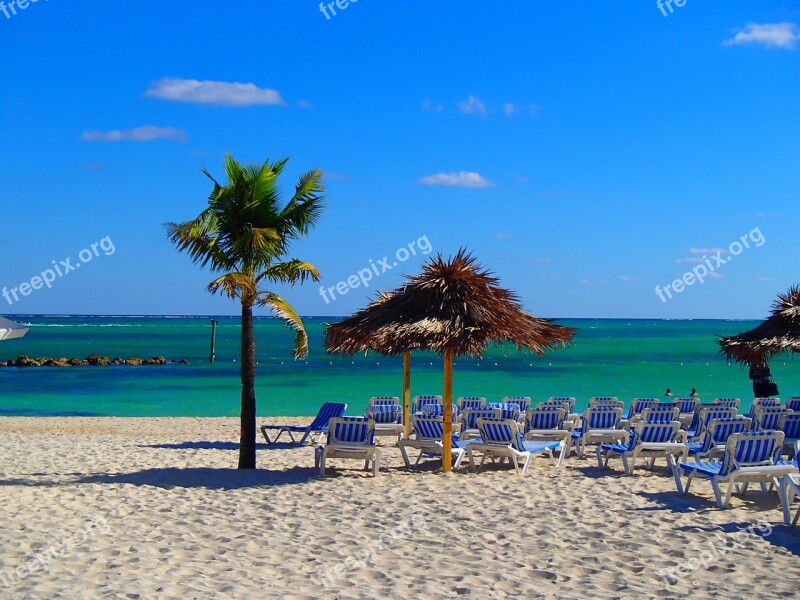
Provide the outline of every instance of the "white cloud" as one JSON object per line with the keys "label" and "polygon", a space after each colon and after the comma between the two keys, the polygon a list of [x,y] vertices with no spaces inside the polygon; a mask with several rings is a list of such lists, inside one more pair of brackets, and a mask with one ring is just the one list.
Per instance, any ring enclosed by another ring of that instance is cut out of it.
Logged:
{"label": "white cloud", "polygon": [[710,273],[709,272],[708,277],[715,280],[720,280],[725,278],[717,272],[715,271],[714,271]]}
{"label": "white cloud", "polygon": [[81,141],[98,141],[109,142],[126,141],[145,142],[163,139],[179,142],[185,141],[187,137],[186,131],[171,127],[164,127],[146,126],[128,130],[94,131],[84,132],[81,136]]}
{"label": "white cloud", "polygon": [[725,254],[729,254],[729,250],[720,248],[691,248],[688,252],[689,254],[700,255],[713,255],[719,253]]}
{"label": "white cloud", "polygon": [[494,237],[497,239],[504,240],[509,240],[513,239],[513,236],[509,234],[503,233],[496,233]]}
{"label": "white cloud", "polygon": [[705,262],[705,260],[701,258],[680,258],[682,259],[677,259],[676,262],[680,264],[700,264]]}
{"label": "white cloud", "polygon": [[460,171],[462,172],[440,173],[419,179],[418,183],[431,186],[440,185],[457,187],[480,188],[492,187],[494,184],[486,179],[476,172],[470,172]]}
{"label": "white cloud", "polygon": [[530,104],[516,105],[512,103],[505,103],[503,106],[504,113],[510,117],[514,115],[522,112],[526,112],[532,115],[538,115],[538,111],[539,107],[535,104]]}
{"label": "white cloud", "polygon": [[299,100],[297,103],[298,107],[309,110],[313,109],[313,105],[309,102],[305,100]]}
{"label": "white cloud", "polygon": [[261,88],[252,83],[225,82],[219,81],[202,81],[190,79],[166,78],[158,81],[146,92],[145,96],[168,101],[241,107],[256,105],[284,105],[285,103],[278,90]]}
{"label": "white cloud", "polygon": [[487,115],[487,109],[485,104],[481,99],[474,96],[470,96],[467,100],[459,103],[459,110],[465,114],[471,114],[483,116]]}
{"label": "white cloud", "polygon": [[422,109],[427,112],[438,113],[443,112],[444,108],[442,104],[430,101],[431,100],[425,100],[422,105]]}
{"label": "white cloud", "polygon": [[800,30],[795,23],[785,22],[784,23],[766,24],[749,23],[743,28],[734,30],[736,33],[733,37],[723,42],[723,45],[736,45],[759,44],[772,48],[793,49],[800,38]]}
{"label": "white cloud", "polygon": [[625,282],[637,282],[642,280],[638,277],[634,277],[626,275],[620,275],[618,280]]}

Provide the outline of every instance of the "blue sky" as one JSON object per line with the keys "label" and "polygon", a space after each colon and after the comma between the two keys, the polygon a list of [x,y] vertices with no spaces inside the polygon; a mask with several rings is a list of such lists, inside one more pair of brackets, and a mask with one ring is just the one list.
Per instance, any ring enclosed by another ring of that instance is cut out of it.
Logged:
{"label": "blue sky", "polygon": [[[419,3],[361,0],[327,19],[313,0],[182,3],[42,0],[0,15],[0,111],[3,230],[0,234],[0,287],[18,288],[17,300],[0,298],[1,314],[236,314],[232,301],[210,297],[203,287],[213,278],[171,247],[160,224],[189,218],[203,210],[210,188],[201,167],[219,176],[226,151],[245,163],[291,155],[284,183],[288,194],[298,174],[316,166],[327,173],[329,207],[318,229],[295,246],[295,255],[318,265],[329,288],[388,256],[391,269],[327,304],[314,284],[282,291],[303,315],[345,315],[363,306],[378,289],[392,288],[422,265],[423,253],[395,262],[395,250],[423,238],[434,252],[452,254],[465,245],[538,315],[550,317],[762,318],[776,294],[797,281],[798,184],[800,179],[800,4],[793,1],[686,2],[664,15],[654,1],[569,5],[561,0],[525,0]],[[23,296],[18,287],[69,256],[75,265],[80,251],[105,238],[107,243],[82,266]],[[715,265],[716,273],[661,302],[655,291],[701,265]],[[710,257],[750,233],[751,244],[721,265]]]}

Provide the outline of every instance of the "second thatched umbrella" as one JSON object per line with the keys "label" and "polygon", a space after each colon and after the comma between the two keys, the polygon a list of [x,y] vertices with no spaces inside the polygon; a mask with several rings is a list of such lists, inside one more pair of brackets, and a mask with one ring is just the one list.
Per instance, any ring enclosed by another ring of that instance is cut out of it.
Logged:
{"label": "second thatched umbrella", "polygon": [[756,364],[763,360],[768,360],[778,354],[789,352],[800,353],[800,286],[793,286],[788,292],[779,295],[773,306],[771,315],[759,326],[751,330],[735,336],[725,337],[719,340],[721,351],[728,360],[733,360],[746,364]]}
{"label": "second thatched umbrella", "polygon": [[410,351],[425,350],[441,353],[444,359],[444,405],[443,470],[448,471],[451,466],[452,396],[452,379],[453,357],[464,355],[481,356],[490,344],[512,343],[519,349],[527,349],[542,355],[546,349],[565,345],[572,341],[575,330],[533,316],[523,310],[516,295],[500,287],[497,279],[477,265],[475,259],[462,249],[455,257],[446,261],[439,255],[423,266],[422,274],[409,277],[404,287],[381,295],[369,306],[340,323],[329,325],[326,331],[326,346],[329,352],[349,355],[361,352],[373,351],[385,355],[404,354],[404,423],[409,424],[409,383]]}

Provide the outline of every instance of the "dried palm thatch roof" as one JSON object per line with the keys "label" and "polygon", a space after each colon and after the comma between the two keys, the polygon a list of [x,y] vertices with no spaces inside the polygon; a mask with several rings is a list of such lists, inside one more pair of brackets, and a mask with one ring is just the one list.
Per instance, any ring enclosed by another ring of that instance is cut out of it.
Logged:
{"label": "dried palm thatch roof", "polygon": [[793,286],[788,292],[779,295],[772,307],[772,314],[759,326],[751,330],[735,336],[725,337],[718,341],[721,347],[721,351],[728,359],[747,364],[756,363],[763,359],[768,359],[778,354],[789,351],[800,353],[800,286]]}
{"label": "dried palm thatch roof", "polygon": [[448,350],[455,355],[481,355],[489,344],[511,342],[519,349],[529,349],[541,355],[547,348],[565,345],[572,341],[575,330],[533,316],[523,310],[516,295],[500,287],[496,278],[478,266],[471,255],[462,248],[455,257],[445,261],[440,254],[423,266],[422,273],[409,277],[404,286],[392,292],[382,294],[367,307],[340,323],[329,325],[326,331],[326,345],[329,352],[347,354],[370,350],[385,355],[392,355],[414,350],[429,350],[442,353]]}

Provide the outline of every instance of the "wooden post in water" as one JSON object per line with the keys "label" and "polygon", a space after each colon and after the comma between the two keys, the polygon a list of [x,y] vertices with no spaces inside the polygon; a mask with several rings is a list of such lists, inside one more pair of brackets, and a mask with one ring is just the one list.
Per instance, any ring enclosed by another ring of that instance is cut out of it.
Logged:
{"label": "wooden post in water", "polygon": [[212,319],[211,323],[212,323],[211,343],[210,352],[210,363],[214,365],[215,359],[215,351],[216,331],[217,321]]}

